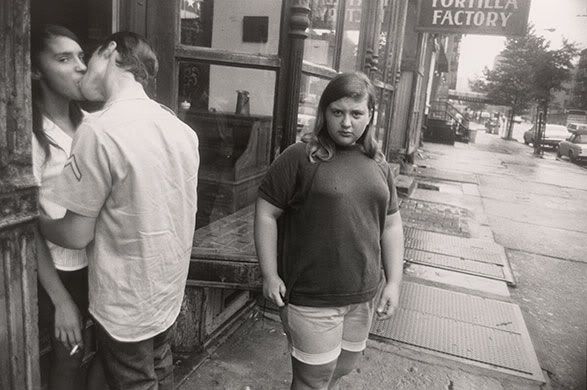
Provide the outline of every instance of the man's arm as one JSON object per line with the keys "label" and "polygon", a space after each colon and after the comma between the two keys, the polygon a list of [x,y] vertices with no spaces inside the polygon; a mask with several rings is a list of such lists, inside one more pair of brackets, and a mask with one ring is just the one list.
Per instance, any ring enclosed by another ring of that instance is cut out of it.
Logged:
{"label": "man's arm", "polygon": [[387,216],[386,218],[384,231],[381,238],[382,252],[382,260],[386,278],[386,283],[381,298],[377,307],[377,313],[380,319],[389,318],[398,306],[399,302],[400,289],[403,273],[404,247],[404,239],[402,222],[399,210],[393,214]]}
{"label": "man's arm", "polygon": [[41,234],[48,240],[62,247],[73,249],[84,249],[94,238],[95,226],[96,218],[84,216],[68,210],[62,219],[50,219],[46,217],[40,217],[39,223]]}

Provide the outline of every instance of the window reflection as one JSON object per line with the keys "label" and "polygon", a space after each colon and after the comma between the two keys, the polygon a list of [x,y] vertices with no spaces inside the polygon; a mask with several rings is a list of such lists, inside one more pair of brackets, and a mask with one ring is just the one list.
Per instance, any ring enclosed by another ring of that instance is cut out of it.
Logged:
{"label": "window reflection", "polygon": [[211,24],[213,8],[213,2],[204,0],[180,0],[180,7],[181,35],[180,42],[183,44],[193,45],[197,46],[210,47],[211,43],[211,37],[212,33]]}
{"label": "window reflection", "polygon": [[389,0],[385,0],[381,5],[383,9],[381,13],[380,22],[381,24],[378,44],[379,66],[374,78],[376,80],[388,82],[392,81],[394,75],[391,74],[392,70],[391,67],[393,63],[392,57],[393,51],[393,37],[390,35],[388,30],[392,23],[393,10],[392,8],[393,2]]}
{"label": "window reflection", "polygon": [[300,99],[298,111],[297,132],[296,141],[299,141],[305,133],[312,132],[314,129],[315,120],[319,101],[321,94],[328,84],[329,80],[303,74],[301,80]]}
{"label": "window reflection", "polygon": [[308,37],[304,42],[304,59],[315,64],[334,67],[334,54],[336,43],[336,23],[339,4],[337,0],[310,0],[310,25],[308,31]]}
{"label": "window reflection", "polygon": [[282,1],[274,0],[179,0],[180,24],[180,43],[187,45],[212,48],[242,53],[261,54],[268,55],[277,54],[278,50]]}
{"label": "window reflection", "polygon": [[362,0],[346,0],[344,27],[341,50],[339,70],[343,72],[355,71],[357,66],[358,54],[358,49],[360,32],[361,16]]}
{"label": "window reflection", "polygon": [[391,103],[392,92],[387,90],[380,90],[380,95],[378,98],[378,106],[376,112],[376,116],[373,123],[375,124],[376,132],[375,136],[377,140],[381,143],[384,141],[384,137],[387,129],[388,115],[389,108]]}
{"label": "window reflection", "polygon": [[179,77],[179,85],[180,117],[197,132],[200,142],[200,168],[198,182],[198,202],[197,229],[228,216],[252,204],[256,200],[257,188],[269,165],[273,105],[276,77],[274,72],[270,71],[215,65],[192,61],[180,62]]}

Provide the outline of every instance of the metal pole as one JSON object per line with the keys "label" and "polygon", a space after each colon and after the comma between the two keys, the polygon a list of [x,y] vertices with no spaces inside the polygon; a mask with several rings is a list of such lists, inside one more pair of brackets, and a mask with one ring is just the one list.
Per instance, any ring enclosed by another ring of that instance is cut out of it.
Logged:
{"label": "metal pole", "polygon": [[541,110],[538,115],[538,121],[535,129],[534,136],[534,155],[538,156],[542,156],[543,151],[542,150],[543,127],[544,123],[544,114]]}

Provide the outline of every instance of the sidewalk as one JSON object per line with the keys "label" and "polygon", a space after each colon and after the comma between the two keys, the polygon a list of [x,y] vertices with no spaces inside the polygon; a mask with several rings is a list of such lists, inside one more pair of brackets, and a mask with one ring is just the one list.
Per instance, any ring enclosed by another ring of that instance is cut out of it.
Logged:
{"label": "sidewalk", "polygon": [[[541,371],[521,309],[512,301],[508,285],[516,284],[516,277],[510,267],[508,253],[494,239],[484,201],[479,190],[479,174],[504,175],[502,160],[494,153],[502,153],[508,144],[480,131],[477,137],[477,144],[458,144],[454,146],[427,144],[414,172],[419,186],[410,197],[402,200],[401,209],[406,235],[406,268],[400,308],[392,320],[374,324],[365,355],[356,371],[343,380],[340,389],[549,389],[548,377]],[[291,373],[286,339],[274,313],[263,312],[260,308],[221,347],[208,352],[208,357],[181,385],[180,389],[288,389]],[[471,156],[484,156],[472,166],[470,162]]]}

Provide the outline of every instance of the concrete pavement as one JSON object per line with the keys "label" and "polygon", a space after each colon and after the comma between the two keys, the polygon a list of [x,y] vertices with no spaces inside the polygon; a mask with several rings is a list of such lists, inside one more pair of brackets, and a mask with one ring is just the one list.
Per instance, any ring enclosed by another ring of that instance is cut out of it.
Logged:
{"label": "concrete pavement", "polygon": [[[507,288],[504,282],[447,269],[412,263],[406,270],[406,280],[430,286],[513,302],[521,308],[547,382],[541,386],[537,381],[522,379],[505,370],[461,359],[455,359],[444,354],[394,341],[370,340],[364,358],[356,371],[343,381],[341,389],[484,389],[557,388],[566,389],[585,388],[586,317],[586,274],[587,234],[584,221],[587,214],[587,171],[565,161],[560,161],[547,155],[544,159],[534,158],[530,147],[480,132],[474,144],[459,144],[453,146],[426,143],[416,163],[421,171],[417,179],[420,186],[409,200],[426,206],[405,213],[404,222],[408,227],[452,234],[484,240],[493,240],[504,247],[517,281],[517,288]],[[207,358],[182,384],[180,389],[288,389],[290,366],[285,337],[278,322],[272,320],[274,316],[256,312],[229,340],[217,349],[208,351]],[[457,179],[473,176],[478,184]]]}

